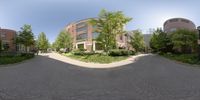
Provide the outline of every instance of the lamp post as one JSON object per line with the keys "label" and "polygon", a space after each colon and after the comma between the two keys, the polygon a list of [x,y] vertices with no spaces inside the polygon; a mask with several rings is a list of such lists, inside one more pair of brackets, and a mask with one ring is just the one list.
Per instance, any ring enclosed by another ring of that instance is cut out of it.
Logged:
{"label": "lamp post", "polygon": [[198,39],[198,55],[200,61],[200,26],[198,26],[197,29],[199,34]]}

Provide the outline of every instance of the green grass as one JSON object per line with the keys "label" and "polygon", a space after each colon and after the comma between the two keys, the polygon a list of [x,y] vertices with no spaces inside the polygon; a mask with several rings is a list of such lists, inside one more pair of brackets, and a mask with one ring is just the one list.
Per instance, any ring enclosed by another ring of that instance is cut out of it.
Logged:
{"label": "green grass", "polygon": [[128,58],[128,56],[120,56],[114,57],[106,55],[97,54],[89,55],[74,55],[71,53],[68,53],[64,54],[64,55],[73,59],[79,60],[85,62],[89,62],[98,63],[105,64],[119,61],[124,60]]}
{"label": "green grass", "polygon": [[20,62],[25,60],[30,59],[34,57],[34,55],[25,55],[21,56],[6,56],[0,57],[0,65],[11,64]]}
{"label": "green grass", "polygon": [[196,54],[175,54],[167,53],[169,54],[165,54],[161,55],[163,56],[170,59],[178,61],[185,63],[191,64],[195,64],[200,65],[200,61],[198,59],[198,55]]}

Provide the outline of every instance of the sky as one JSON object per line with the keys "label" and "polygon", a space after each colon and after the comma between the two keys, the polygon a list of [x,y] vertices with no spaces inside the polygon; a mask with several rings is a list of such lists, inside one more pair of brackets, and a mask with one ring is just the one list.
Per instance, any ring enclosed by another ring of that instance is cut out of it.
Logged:
{"label": "sky", "polygon": [[126,25],[126,30],[129,31],[139,29],[143,31],[143,34],[147,34],[149,29],[152,28],[162,27],[164,22],[168,19],[176,17],[186,18],[194,22],[196,26],[200,25],[200,0],[0,0],[0,28],[12,29],[18,31],[19,31],[21,27],[25,24],[31,24],[33,32],[36,38],[40,32],[45,32],[50,42],[54,42],[56,37],[59,33],[68,23],[88,18],[97,17],[99,13],[103,8],[109,11],[122,11],[127,16],[134,19]]}

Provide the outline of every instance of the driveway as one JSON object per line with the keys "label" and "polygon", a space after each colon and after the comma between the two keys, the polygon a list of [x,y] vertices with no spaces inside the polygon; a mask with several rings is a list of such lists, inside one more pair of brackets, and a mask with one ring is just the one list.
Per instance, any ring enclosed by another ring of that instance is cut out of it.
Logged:
{"label": "driveway", "polygon": [[38,56],[35,58],[25,62],[13,65],[6,65],[6,67],[0,67],[0,100],[200,100],[200,68],[192,67],[188,65],[179,64],[175,62],[156,55],[150,55],[142,57],[138,60],[131,64],[115,68],[107,69],[93,69],[85,68],[68,64],[54,59],[49,58],[47,54],[47,56]]}

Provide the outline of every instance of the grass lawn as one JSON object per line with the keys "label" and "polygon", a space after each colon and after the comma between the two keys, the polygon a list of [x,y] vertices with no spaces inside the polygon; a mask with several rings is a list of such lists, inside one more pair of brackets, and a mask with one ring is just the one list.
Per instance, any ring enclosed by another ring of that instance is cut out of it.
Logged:
{"label": "grass lawn", "polygon": [[88,55],[75,55],[71,53],[68,53],[64,54],[64,55],[73,59],[74,59],[86,62],[101,63],[103,64],[110,63],[123,60],[127,59],[129,56],[118,56],[114,57],[105,55],[98,54]]}
{"label": "grass lawn", "polygon": [[33,58],[35,56],[32,54],[27,54],[25,55],[11,56],[4,56],[0,57],[0,65],[11,64],[23,61],[29,59]]}
{"label": "grass lawn", "polygon": [[178,61],[185,63],[194,64],[200,65],[200,61],[198,61],[198,55],[196,54],[174,54],[168,53],[170,54],[165,54],[161,55],[163,56],[170,59]]}

